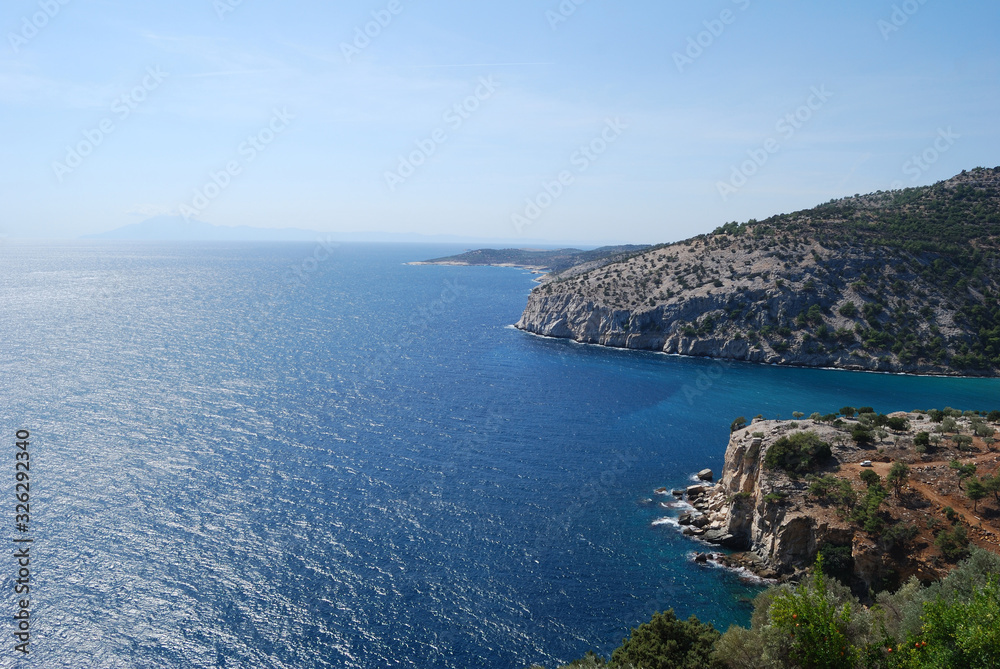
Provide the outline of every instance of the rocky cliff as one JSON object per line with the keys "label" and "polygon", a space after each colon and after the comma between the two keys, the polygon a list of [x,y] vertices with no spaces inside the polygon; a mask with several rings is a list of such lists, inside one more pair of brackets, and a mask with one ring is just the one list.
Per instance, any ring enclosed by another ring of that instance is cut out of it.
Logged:
{"label": "rocky cliff", "polygon": [[711,234],[639,252],[597,268],[552,275],[533,291],[516,327],[533,333],[607,346],[778,364],[931,374],[996,375],[1000,369],[1000,170],[976,169],[931,187],[848,198],[802,212],[723,226]]}
{"label": "rocky cliff", "polygon": [[[807,484],[805,479],[765,467],[765,456],[771,445],[782,435],[795,432],[779,421],[760,421],[747,428],[733,432],[726,452],[723,472],[719,483],[693,499],[696,509],[706,509],[710,513],[709,522],[702,527],[704,540],[751,553],[756,560],[755,570],[767,576],[788,574],[813,562],[820,548],[825,545],[852,546],[855,532],[850,523],[831,513],[813,508],[807,502]],[[833,457],[823,465],[827,469],[836,469],[840,462],[858,459],[857,450],[840,444],[833,449]],[[835,441],[840,435],[836,429],[826,425],[814,424],[809,428],[823,440]]]}
{"label": "rocky cliff", "polygon": [[[969,501],[949,462],[977,465],[982,482],[1000,478],[1000,455],[995,451],[997,422],[1000,412],[965,415],[959,411],[949,424],[941,413],[895,413],[881,421],[873,413],[855,417],[818,416],[800,421],[759,421],[731,433],[721,478],[715,486],[691,486],[687,495],[695,510],[679,519],[687,534],[738,551],[734,556],[718,556],[726,564],[745,567],[767,578],[793,576],[814,563],[819,552],[839,556],[839,576],[863,593],[895,585],[912,576],[931,582],[946,573],[951,559],[941,553],[936,537],[961,525],[972,543],[1000,553],[1000,499],[981,503]],[[810,463],[808,473],[777,468],[771,449],[786,449],[797,434],[808,434],[829,448],[829,455]],[[893,491],[889,472],[893,463],[907,464],[907,479]],[[906,422],[890,432],[876,427],[892,416]],[[877,489],[860,474],[865,471],[878,476]],[[865,431],[872,435],[872,441],[852,438]],[[880,492],[873,504],[866,495],[871,491]]]}

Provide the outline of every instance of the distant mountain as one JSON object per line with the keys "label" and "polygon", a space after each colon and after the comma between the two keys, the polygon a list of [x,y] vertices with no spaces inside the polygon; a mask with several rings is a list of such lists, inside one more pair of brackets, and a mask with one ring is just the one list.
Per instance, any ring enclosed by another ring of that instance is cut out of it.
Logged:
{"label": "distant mountain", "polygon": [[128,225],[106,232],[82,237],[86,239],[149,241],[314,241],[323,235],[319,232],[293,228],[277,229],[242,226],[232,227],[218,226],[199,221],[185,219],[179,216],[159,216],[137,223]]}
{"label": "distant mountain", "polygon": [[532,293],[517,327],[538,334],[615,347],[776,364],[931,374],[997,375],[1000,371],[1000,169],[976,168],[934,185],[846,198],[806,210],[743,223],[729,223],[712,232],[678,243],[658,246],[599,267],[553,274]]}
{"label": "distant mountain", "polygon": [[[257,228],[246,226],[219,226],[178,216],[160,216],[105,232],[84,236],[82,239],[140,241],[283,241],[314,242],[320,239],[346,243],[411,243],[434,244],[505,244],[511,240],[480,238],[446,234],[430,235],[402,232],[359,231],[353,232],[323,232],[292,228]],[[553,242],[544,240],[518,239],[519,244],[541,247],[553,247]]]}

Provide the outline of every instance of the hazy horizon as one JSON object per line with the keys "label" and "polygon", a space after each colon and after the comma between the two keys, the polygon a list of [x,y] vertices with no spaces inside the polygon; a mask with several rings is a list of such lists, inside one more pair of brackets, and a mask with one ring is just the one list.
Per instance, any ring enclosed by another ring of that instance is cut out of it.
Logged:
{"label": "hazy horizon", "polygon": [[326,233],[441,235],[508,243],[658,243],[688,238],[723,224],[798,210],[847,195],[932,183],[974,167],[1000,164],[998,57],[992,28],[1000,17],[1000,7],[982,2],[951,5],[922,1],[775,6],[748,0],[719,0],[706,4],[636,2],[623,7],[593,0],[423,5],[394,0],[321,7],[297,3],[274,5],[228,0],[184,0],[169,7],[16,0],[4,11],[0,97],[11,129],[3,148],[1,233],[11,238],[78,238],[164,215],[182,215],[216,225],[306,229]]}

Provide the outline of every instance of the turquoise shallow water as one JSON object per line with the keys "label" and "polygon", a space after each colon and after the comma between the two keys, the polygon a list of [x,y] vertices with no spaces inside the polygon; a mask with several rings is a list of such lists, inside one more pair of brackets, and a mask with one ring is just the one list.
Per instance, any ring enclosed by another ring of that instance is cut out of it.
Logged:
{"label": "turquoise shallow water", "polygon": [[[1000,381],[920,378],[733,364],[597,348],[530,336],[512,329],[532,285],[529,273],[515,269],[409,266],[403,263],[458,251],[453,247],[349,245],[328,252],[312,245],[100,245],[80,243],[48,247],[8,245],[0,249],[0,377],[1,435],[26,427],[33,433],[34,651],[24,667],[520,667],[571,659],[592,648],[607,653],[635,625],[667,606],[724,626],[748,620],[751,588],[725,572],[697,567],[688,557],[698,546],[654,521],[667,514],[647,500],[657,486],[682,486],[702,466],[720,470],[730,422],[737,415],[770,417],[870,404],[882,411],[932,407],[1000,408]],[[0,566],[4,606],[13,611],[12,568]]]}

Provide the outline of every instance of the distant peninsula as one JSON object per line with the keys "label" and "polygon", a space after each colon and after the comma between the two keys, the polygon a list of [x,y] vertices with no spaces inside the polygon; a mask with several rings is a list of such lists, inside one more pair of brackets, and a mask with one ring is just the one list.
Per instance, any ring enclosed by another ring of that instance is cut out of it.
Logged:
{"label": "distant peninsula", "polygon": [[[742,223],[733,222],[685,241],[607,255],[594,265],[543,263],[551,271],[532,292],[517,328],[537,334],[614,347],[783,365],[934,375],[996,376],[1000,370],[1000,169],[977,168],[930,186],[847,197],[806,210]],[[527,256],[484,250],[464,256],[487,258],[499,253],[513,263],[526,262]]]}
{"label": "distant peninsula", "polygon": [[540,272],[569,276],[601,267],[612,262],[620,261],[651,248],[649,245],[620,245],[618,246],[606,246],[591,250],[582,250],[574,248],[566,248],[553,250],[537,249],[481,249],[468,251],[461,254],[424,261],[409,263],[414,265],[429,264],[446,265],[495,266],[518,267]]}

